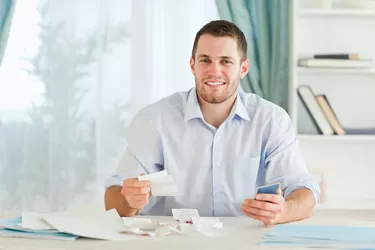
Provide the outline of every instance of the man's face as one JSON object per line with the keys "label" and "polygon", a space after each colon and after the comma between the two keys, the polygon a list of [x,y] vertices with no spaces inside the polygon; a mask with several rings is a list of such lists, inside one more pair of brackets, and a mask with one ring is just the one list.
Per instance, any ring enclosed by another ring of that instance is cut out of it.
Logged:
{"label": "man's face", "polygon": [[230,37],[216,37],[206,34],[200,37],[197,45],[195,57],[190,59],[190,66],[195,78],[197,92],[200,97],[207,102],[212,103],[223,103],[236,93],[240,82],[240,79],[244,77],[248,71],[248,60],[241,60],[238,50],[236,40]]}

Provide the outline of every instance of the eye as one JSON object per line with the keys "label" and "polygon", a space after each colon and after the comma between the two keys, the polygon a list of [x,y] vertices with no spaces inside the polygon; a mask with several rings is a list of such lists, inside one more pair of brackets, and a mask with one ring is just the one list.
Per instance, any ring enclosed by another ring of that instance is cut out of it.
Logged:
{"label": "eye", "polygon": [[224,64],[231,64],[233,63],[229,60],[223,60]]}
{"label": "eye", "polygon": [[210,61],[207,59],[201,59],[200,62],[207,63]]}

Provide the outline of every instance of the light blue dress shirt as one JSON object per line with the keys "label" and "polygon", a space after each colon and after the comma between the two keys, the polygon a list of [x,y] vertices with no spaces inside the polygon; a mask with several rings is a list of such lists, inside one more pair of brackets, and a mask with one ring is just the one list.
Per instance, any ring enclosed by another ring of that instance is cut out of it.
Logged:
{"label": "light blue dress shirt", "polygon": [[218,129],[205,122],[197,98],[196,89],[192,88],[188,91],[174,94],[144,108],[136,115],[131,123],[127,132],[127,148],[118,166],[116,173],[107,181],[106,186],[121,185],[124,179],[136,177],[143,173],[150,173],[165,170],[174,177],[183,196],[170,197],[151,197],[148,205],[141,210],[141,214],[148,215],[171,215],[171,208],[196,208],[201,216],[237,216],[242,215],[241,206],[245,198],[254,198],[257,188],[262,185],[279,182],[285,197],[298,188],[306,188],[312,191],[317,202],[320,192],[319,188],[308,172],[302,155],[299,149],[292,123],[287,113],[280,107],[254,94],[239,91],[234,105],[228,117]]}

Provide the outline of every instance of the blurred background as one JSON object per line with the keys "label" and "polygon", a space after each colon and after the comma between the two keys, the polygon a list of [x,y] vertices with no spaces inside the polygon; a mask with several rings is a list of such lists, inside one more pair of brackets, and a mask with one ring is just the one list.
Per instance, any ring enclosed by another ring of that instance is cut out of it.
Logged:
{"label": "blurred background", "polygon": [[106,179],[115,171],[118,161],[126,146],[125,134],[127,125],[139,109],[173,93],[187,90],[194,86],[194,79],[188,66],[195,34],[204,24],[212,20],[223,19],[234,22],[243,30],[249,43],[248,56],[251,62],[250,73],[240,84],[243,91],[255,93],[281,106],[290,114],[308,166],[323,191],[319,209],[343,208],[375,208],[375,197],[371,188],[375,165],[371,157],[375,150],[375,72],[373,68],[375,53],[375,0],[139,0],[0,0],[0,210],[36,211],[40,212],[59,211],[94,204],[103,205],[104,185]]}

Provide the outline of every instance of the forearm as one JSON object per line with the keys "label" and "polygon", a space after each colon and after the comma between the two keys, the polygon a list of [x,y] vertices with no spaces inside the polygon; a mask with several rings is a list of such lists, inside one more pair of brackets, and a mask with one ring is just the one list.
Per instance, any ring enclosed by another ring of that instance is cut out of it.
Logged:
{"label": "forearm", "polygon": [[133,216],[138,215],[139,211],[138,209],[131,208],[128,204],[125,198],[121,193],[122,186],[112,186],[106,190],[105,197],[105,204],[106,210],[112,209],[115,208],[121,217],[129,217]]}
{"label": "forearm", "polygon": [[283,213],[280,217],[277,223],[286,223],[300,220],[311,217],[313,215],[315,204],[315,199],[313,193],[309,189],[303,188],[305,189],[298,189],[291,193],[285,200],[285,207]]}

